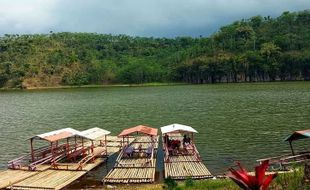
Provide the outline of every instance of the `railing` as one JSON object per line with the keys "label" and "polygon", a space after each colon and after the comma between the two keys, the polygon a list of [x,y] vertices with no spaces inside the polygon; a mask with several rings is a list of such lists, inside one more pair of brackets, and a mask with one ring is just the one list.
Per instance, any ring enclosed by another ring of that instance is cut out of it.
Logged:
{"label": "railing", "polygon": [[49,156],[36,161],[30,164],[29,163],[28,169],[33,171],[37,169],[38,166],[43,164],[51,162],[52,158],[53,158],[52,155],[49,155]]}
{"label": "railing", "polygon": [[282,158],[291,156],[291,154],[286,154],[284,155],[278,156],[265,158],[257,160],[255,160],[261,164],[263,161],[269,160],[269,164],[278,163],[281,159]]}
{"label": "railing", "polygon": [[119,165],[120,163],[120,161],[123,156],[124,152],[127,147],[128,146],[123,146],[120,153],[119,154],[116,160],[116,165]]}
{"label": "railing", "polygon": [[29,163],[30,159],[30,155],[28,154],[26,154],[22,156],[14,159],[8,162],[7,164],[8,168],[13,169],[21,169],[23,167],[27,167]]}
{"label": "railing", "polygon": [[289,165],[295,163],[300,163],[310,160],[310,153],[303,153],[305,154],[300,154],[298,155],[285,157],[281,159],[280,158],[280,162],[283,164],[281,165]]}
{"label": "railing", "polygon": [[201,161],[201,158],[199,153],[195,145],[196,144],[192,144],[192,145],[194,149],[194,156],[196,157],[197,161]]}
{"label": "railing", "polygon": [[284,170],[288,169],[286,167],[295,163],[302,163],[310,160],[310,152],[301,152],[296,155],[292,156],[293,155],[289,154],[273,157],[266,158],[257,160],[257,162],[260,162],[260,164],[264,161],[269,160],[269,164],[272,169],[275,169],[276,165],[279,165],[279,168],[276,169]]}
{"label": "railing", "polygon": [[91,152],[89,155],[85,157],[81,160],[78,162],[78,166],[77,170],[82,170],[85,164],[89,162],[89,161],[94,159],[94,156]]}

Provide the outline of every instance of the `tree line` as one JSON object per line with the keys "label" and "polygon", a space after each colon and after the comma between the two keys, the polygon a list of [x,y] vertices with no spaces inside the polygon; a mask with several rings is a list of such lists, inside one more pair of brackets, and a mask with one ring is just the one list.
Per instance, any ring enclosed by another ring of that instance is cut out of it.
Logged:
{"label": "tree line", "polygon": [[192,37],[162,38],[133,37],[125,35],[112,35],[92,33],[57,33],[26,35],[5,35],[0,38],[0,87],[19,88],[65,85],[103,84],[120,83],[139,83],[171,81],[193,83],[243,82],[286,80],[310,80],[310,10],[298,12],[285,12],[280,16],[276,18],[257,16],[241,20],[220,28],[219,31],[208,37],[190,38]]}

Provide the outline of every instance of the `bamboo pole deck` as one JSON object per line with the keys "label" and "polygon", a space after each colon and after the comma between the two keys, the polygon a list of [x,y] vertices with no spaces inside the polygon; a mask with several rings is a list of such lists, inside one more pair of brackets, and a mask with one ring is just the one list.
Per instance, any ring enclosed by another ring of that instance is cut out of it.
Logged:
{"label": "bamboo pole deck", "polygon": [[[120,154],[113,169],[111,170],[103,180],[104,183],[151,183],[155,181],[155,174],[156,158],[158,146],[158,136],[155,142],[154,150],[153,154],[149,158],[145,157],[140,157],[139,153],[137,153],[131,157],[125,157],[123,154],[123,150]],[[144,136],[136,137],[134,141],[129,145],[137,149],[138,146],[143,150],[147,149],[152,143],[151,138]]]}
{"label": "bamboo pole deck", "polygon": [[39,172],[37,174],[30,177],[24,180],[14,184],[9,188],[13,189],[17,189],[19,190],[28,189],[51,189],[56,190],[61,189],[70,184],[87,173],[87,172],[91,170],[99,165],[104,162],[105,158],[97,158],[93,163],[89,163],[85,165],[82,170],[76,170],[78,164],[71,164],[69,168],[66,167],[57,169],[49,169],[45,171]]}
{"label": "bamboo pole deck", "polygon": [[[197,150],[194,144],[193,145],[194,149],[192,153],[188,154],[188,153],[184,154],[168,155],[168,159],[164,161],[164,177],[166,178],[170,176],[173,179],[184,179],[188,178],[199,179],[212,178],[213,176],[204,164],[200,158],[199,152]],[[175,134],[170,136],[171,138],[179,140],[182,142],[182,138],[181,134]],[[165,151],[165,147],[164,148],[164,152],[166,158],[167,156],[167,151]],[[181,144],[181,149],[183,149],[183,147]]]}
{"label": "bamboo pole deck", "polygon": [[213,177],[212,175],[207,168],[202,162],[203,161],[197,161],[195,156],[171,156],[170,158],[170,162],[166,162],[164,163],[165,171],[165,179],[169,176],[174,179],[182,179],[191,178],[196,179],[209,178]]}
{"label": "bamboo pole deck", "polygon": [[37,171],[33,171],[19,170],[7,169],[9,170],[1,171],[0,174],[0,189],[1,189],[5,188],[13,184],[21,181],[32,176],[37,174],[39,172]]}
{"label": "bamboo pole deck", "polygon": [[[30,171],[25,168],[17,169],[15,170],[11,169],[0,171],[0,189],[6,188],[17,189],[47,189],[54,190],[61,189],[65,187],[84,175],[89,171],[93,169],[98,166],[105,161],[106,158],[99,158],[94,159],[94,162],[87,163],[83,166],[81,170],[77,170],[78,166],[78,163],[58,163],[57,168],[52,168],[51,165],[40,165],[36,171]],[[119,151],[121,146],[121,139],[115,136],[108,136],[107,147],[107,157]],[[102,147],[95,147],[93,154],[95,156],[99,156],[103,151]],[[133,140],[131,138],[130,142]]]}

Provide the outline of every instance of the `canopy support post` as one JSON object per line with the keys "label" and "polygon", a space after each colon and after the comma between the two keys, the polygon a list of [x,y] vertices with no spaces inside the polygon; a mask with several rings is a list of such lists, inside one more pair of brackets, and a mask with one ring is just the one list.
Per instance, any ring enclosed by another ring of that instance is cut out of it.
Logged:
{"label": "canopy support post", "polygon": [[75,148],[75,152],[77,149],[77,140],[76,136],[74,136]]}
{"label": "canopy support post", "polygon": [[51,149],[52,158],[54,158],[54,151],[53,146],[53,142],[50,143]]}
{"label": "canopy support post", "polygon": [[82,147],[83,153],[84,155],[84,138],[81,138],[82,143]]}
{"label": "canopy support post", "polygon": [[289,141],[290,146],[292,153],[293,156],[295,156],[294,150],[292,145],[292,141]]}
{"label": "canopy support post", "polygon": [[191,134],[192,138],[192,142],[194,145],[194,133],[193,132]]}
{"label": "canopy support post", "polygon": [[30,139],[31,151],[31,157],[33,163],[34,161],[34,151],[33,142],[33,138]]}
{"label": "canopy support post", "polygon": [[107,136],[105,134],[104,138],[105,136],[104,141],[104,146],[106,151],[106,155],[108,155],[107,144]]}
{"label": "canopy support post", "polygon": [[66,153],[65,153],[67,157],[68,158],[70,147],[69,142],[69,138],[67,138],[66,141],[67,142],[66,147]]}

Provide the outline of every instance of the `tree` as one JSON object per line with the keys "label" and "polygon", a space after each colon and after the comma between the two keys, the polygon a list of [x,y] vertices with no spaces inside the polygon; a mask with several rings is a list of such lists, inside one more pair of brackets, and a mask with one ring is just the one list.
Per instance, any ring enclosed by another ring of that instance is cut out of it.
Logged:
{"label": "tree", "polygon": [[268,42],[261,45],[261,49],[260,51],[261,55],[265,58],[265,68],[271,80],[274,81],[277,75],[278,67],[279,67],[277,59],[281,52],[280,53],[280,48],[273,43],[272,42]]}

